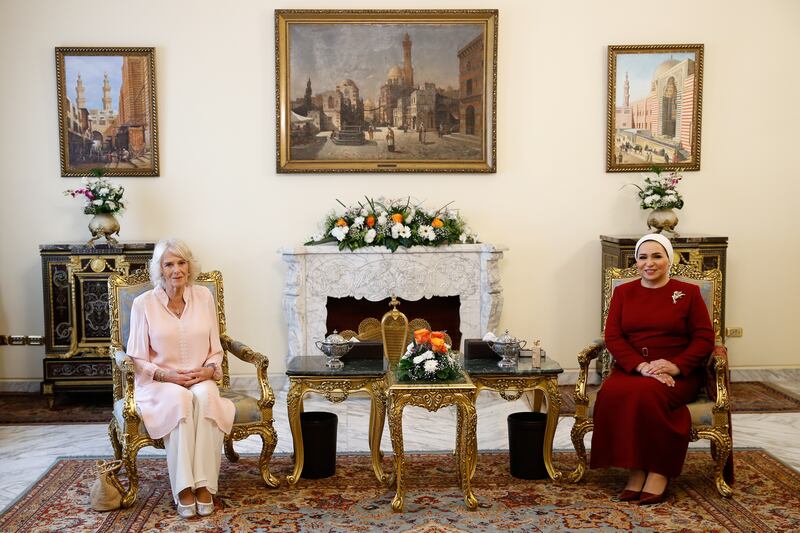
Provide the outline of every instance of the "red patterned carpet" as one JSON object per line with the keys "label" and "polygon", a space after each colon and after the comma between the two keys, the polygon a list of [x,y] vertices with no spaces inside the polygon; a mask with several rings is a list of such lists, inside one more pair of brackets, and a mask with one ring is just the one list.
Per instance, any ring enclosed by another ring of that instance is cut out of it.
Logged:
{"label": "red patterned carpet", "polygon": [[[138,500],[131,509],[101,514],[88,509],[89,492],[93,476],[92,459],[61,459],[28,492],[0,516],[0,532],[95,531],[176,532],[182,531],[279,532],[319,531],[338,532],[360,531],[459,532],[494,531],[510,532],[599,530],[614,531],[800,531],[800,474],[761,450],[736,450],[737,481],[732,499],[722,499],[714,488],[708,452],[690,451],[683,475],[672,483],[670,496],[665,503],[646,508],[611,500],[624,484],[623,471],[590,472],[580,484],[517,480],[508,474],[508,456],[503,453],[481,453],[473,486],[480,508],[468,512],[457,488],[453,457],[449,454],[410,455],[407,462],[409,483],[404,513],[391,513],[392,490],[376,483],[368,456],[339,456],[336,477],[319,480],[301,480],[296,488],[266,489],[260,481],[255,457],[243,457],[238,465],[223,461],[217,511],[209,518],[178,519],[169,492],[165,459],[147,458],[139,460],[142,485]],[[272,470],[283,478],[291,468],[288,456],[274,459]],[[566,468],[573,454],[559,451],[555,463]]]}

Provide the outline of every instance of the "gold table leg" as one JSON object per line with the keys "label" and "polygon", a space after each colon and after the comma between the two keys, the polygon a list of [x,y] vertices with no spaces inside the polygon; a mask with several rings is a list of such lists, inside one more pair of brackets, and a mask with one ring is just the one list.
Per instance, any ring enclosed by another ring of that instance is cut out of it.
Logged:
{"label": "gold table leg", "polygon": [[553,449],[553,442],[557,424],[558,424],[561,401],[557,378],[553,377],[547,379],[542,382],[537,383],[536,389],[543,393],[547,406],[547,415],[543,449],[544,461],[548,474],[552,480],[558,480],[562,478],[562,472],[554,468],[552,455]]}
{"label": "gold table leg", "polygon": [[295,485],[299,479],[304,463],[304,454],[300,414],[302,411],[302,399],[304,388],[300,382],[291,380],[290,388],[287,397],[288,418],[292,435],[294,452],[294,468],[292,473],[286,477],[289,486]]}
{"label": "gold table leg", "polygon": [[402,418],[404,403],[391,401],[389,409],[389,418],[390,432],[394,456],[395,467],[394,472],[396,487],[396,493],[392,501],[392,508],[393,512],[402,512],[404,504],[405,483],[403,475],[404,463],[404,458]]}
{"label": "gold table leg", "polygon": [[477,416],[474,401],[463,396],[459,396],[459,402],[457,406],[458,414],[458,427],[457,432],[458,440],[456,446],[458,451],[457,457],[459,472],[459,479],[464,498],[464,502],[468,509],[473,510],[477,508],[477,499],[471,490],[471,479],[476,468],[477,460],[477,440],[476,436]]}
{"label": "gold table leg", "polygon": [[380,381],[372,384],[369,390],[371,403],[370,410],[369,441],[373,470],[379,482],[383,484],[388,484],[391,480],[391,476],[385,473],[382,466],[382,455],[380,447],[386,414],[386,390],[384,382]]}

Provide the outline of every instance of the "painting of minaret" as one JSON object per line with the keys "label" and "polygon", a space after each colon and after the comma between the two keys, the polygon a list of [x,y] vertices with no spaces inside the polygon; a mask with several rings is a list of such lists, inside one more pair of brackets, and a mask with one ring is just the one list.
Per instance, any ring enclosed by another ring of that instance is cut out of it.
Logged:
{"label": "painting of minaret", "polygon": [[154,85],[153,49],[129,49],[57,48],[56,52],[59,101],[59,121],[61,129],[62,176],[89,175],[89,170],[102,167],[108,176],[158,176],[158,156]]}
{"label": "painting of minaret", "polygon": [[632,171],[649,170],[655,166],[667,169],[699,170],[700,124],[703,45],[677,45],[649,46],[639,47],[627,46],[609,47],[610,60],[609,73],[613,89],[609,94],[608,112],[611,119],[608,130],[607,167],[609,171]]}

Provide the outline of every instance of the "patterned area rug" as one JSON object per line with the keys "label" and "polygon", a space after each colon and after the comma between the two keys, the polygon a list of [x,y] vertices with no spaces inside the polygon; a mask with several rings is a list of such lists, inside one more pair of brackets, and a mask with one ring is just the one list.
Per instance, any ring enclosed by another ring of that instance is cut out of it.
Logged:
{"label": "patterned area rug", "polygon": [[[800,411],[800,399],[770,384],[751,381],[753,382],[733,382],[730,393],[733,412],[745,414],[750,413],[783,413]],[[560,392],[562,401],[561,410],[561,415],[571,415],[575,413],[574,394],[574,385],[560,385]],[[589,390],[595,390],[598,386],[590,385]]]}
{"label": "patterned area rug", "polygon": [[[473,486],[480,508],[468,512],[456,484],[455,465],[451,454],[408,455],[408,487],[404,513],[391,512],[392,489],[380,486],[373,476],[368,455],[339,455],[336,476],[322,480],[301,480],[295,488],[266,489],[259,476],[256,457],[243,457],[237,465],[223,460],[216,513],[207,518],[179,519],[170,496],[165,459],[140,458],[141,490],[133,508],[101,514],[88,509],[89,493],[93,477],[92,459],[61,459],[15,503],[0,516],[0,532],[89,531],[177,532],[181,531],[272,532],[325,531],[331,532],[372,531],[436,532],[623,531],[800,531],[800,474],[761,450],[736,450],[737,482],[732,500],[720,497],[714,487],[709,453],[690,450],[683,474],[671,484],[669,498],[665,503],[645,508],[611,499],[624,485],[625,473],[619,470],[590,471],[580,484],[556,483],[547,480],[525,481],[509,476],[507,453],[481,453]],[[283,478],[290,470],[289,457],[274,458],[272,471]],[[569,467],[573,454],[558,451],[555,458],[561,468]]]}

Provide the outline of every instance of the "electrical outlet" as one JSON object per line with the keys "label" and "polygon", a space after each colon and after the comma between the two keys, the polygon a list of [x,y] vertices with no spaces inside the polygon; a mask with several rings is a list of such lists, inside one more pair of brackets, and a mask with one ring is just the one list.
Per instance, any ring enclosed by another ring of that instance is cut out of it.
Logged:
{"label": "electrical outlet", "polygon": [[735,327],[726,327],[726,337],[742,337],[743,335],[743,327],[739,327],[737,326]]}

